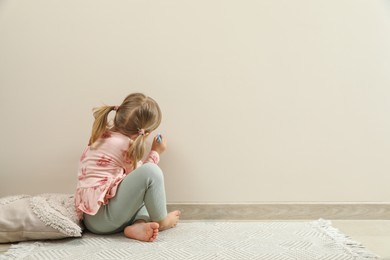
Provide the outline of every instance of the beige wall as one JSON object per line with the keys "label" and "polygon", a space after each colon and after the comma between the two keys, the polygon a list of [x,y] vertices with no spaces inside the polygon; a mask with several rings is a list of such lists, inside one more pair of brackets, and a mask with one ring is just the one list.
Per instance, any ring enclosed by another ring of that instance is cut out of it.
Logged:
{"label": "beige wall", "polygon": [[390,202],[390,3],[386,1],[361,0],[327,1],[260,1],[210,0],[188,1],[100,1],[2,0],[0,4],[0,161],[0,196],[24,193],[62,192],[71,193],[75,186],[78,159],[88,139],[92,120],[91,108],[103,104],[118,105],[129,92],[143,91],[158,100],[165,114],[160,130],[169,140],[169,149],[162,157],[161,166],[165,172],[168,202],[240,202],[323,201]]}

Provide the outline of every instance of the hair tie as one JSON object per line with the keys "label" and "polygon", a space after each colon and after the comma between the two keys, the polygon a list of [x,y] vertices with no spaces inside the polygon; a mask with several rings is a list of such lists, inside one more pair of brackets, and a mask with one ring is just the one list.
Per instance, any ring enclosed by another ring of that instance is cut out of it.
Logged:
{"label": "hair tie", "polygon": [[119,107],[120,106],[114,106],[114,110],[117,111],[118,111]]}
{"label": "hair tie", "polygon": [[138,129],[138,134],[144,136],[145,135],[145,131],[142,127],[142,129]]}

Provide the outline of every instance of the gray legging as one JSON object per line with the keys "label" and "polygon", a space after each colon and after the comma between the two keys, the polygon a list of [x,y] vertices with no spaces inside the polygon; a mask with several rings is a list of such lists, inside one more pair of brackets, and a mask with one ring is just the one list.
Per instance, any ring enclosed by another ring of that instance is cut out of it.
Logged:
{"label": "gray legging", "polygon": [[84,214],[84,224],[89,231],[99,234],[108,234],[122,231],[126,226],[131,225],[134,221],[142,219],[147,222],[152,221],[161,221],[167,216],[166,201],[163,173],[157,165],[152,163],[146,163],[129,174],[124,179],[119,185],[115,196],[109,200],[108,205],[102,205],[96,215],[92,215]]}

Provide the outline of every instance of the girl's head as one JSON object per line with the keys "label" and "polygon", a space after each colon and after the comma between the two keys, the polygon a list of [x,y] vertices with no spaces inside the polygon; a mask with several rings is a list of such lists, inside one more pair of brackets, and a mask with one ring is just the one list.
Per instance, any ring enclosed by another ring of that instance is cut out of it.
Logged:
{"label": "girl's head", "polygon": [[[148,135],[160,125],[162,117],[161,111],[156,101],[149,97],[141,93],[133,93],[126,97],[120,106],[104,106],[94,109],[94,115],[95,119],[89,144],[91,145],[101,137],[110,128],[114,131],[119,132],[127,136],[133,140],[129,147],[128,154],[129,158],[133,160],[136,163],[143,158],[145,150],[145,140]],[[108,115],[112,110],[116,110],[116,114],[113,120],[113,126],[108,126]]]}

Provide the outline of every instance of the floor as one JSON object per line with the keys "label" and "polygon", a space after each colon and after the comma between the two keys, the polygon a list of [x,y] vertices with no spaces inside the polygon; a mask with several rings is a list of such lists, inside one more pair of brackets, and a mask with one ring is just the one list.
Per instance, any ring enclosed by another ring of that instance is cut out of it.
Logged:
{"label": "floor", "polygon": [[372,252],[378,255],[383,259],[390,260],[390,220],[333,220],[332,225],[343,233],[349,236],[354,240],[360,242],[368,249]]}
{"label": "floor", "polygon": [[[374,253],[378,255],[383,259],[390,260],[390,220],[332,220],[333,227],[337,228],[343,233],[349,236],[354,240],[360,242],[369,250]],[[0,244],[0,254],[8,249],[9,245],[7,244]]]}

